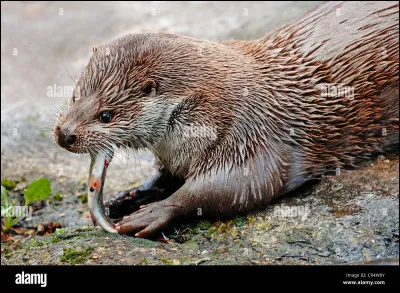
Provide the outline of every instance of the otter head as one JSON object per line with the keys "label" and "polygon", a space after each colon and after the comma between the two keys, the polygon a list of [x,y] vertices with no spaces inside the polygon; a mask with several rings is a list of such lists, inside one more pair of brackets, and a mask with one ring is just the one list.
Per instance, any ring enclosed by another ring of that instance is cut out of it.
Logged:
{"label": "otter head", "polygon": [[60,115],[54,130],[55,143],[72,152],[94,154],[100,151],[110,150],[115,146],[119,147],[150,148],[165,135],[169,117],[177,102],[159,92],[158,82],[154,74],[154,70],[158,54],[155,49],[144,42],[137,42],[143,37],[136,35],[121,39],[93,50],[93,54],[85,70],[79,79],[75,88],[67,110]]}

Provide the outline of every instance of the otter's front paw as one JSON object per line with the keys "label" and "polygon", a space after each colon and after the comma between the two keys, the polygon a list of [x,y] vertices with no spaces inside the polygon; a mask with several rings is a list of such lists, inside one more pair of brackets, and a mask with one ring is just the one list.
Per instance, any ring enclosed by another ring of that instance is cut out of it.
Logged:
{"label": "otter's front paw", "polygon": [[115,227],[119,234],[128,234],[136,232],[135,236],[145,238],[158,231],[164,228],[170,224],[172,220],[179,216],[182,210],[181,206],[173,204],[167,200],[162,201],[143,206],[141,206],[139,210],[124,218],[121,222],[117,223]]}
{"label": "otter's front paw", "polygon": [[157,189],[142,190],[132,189],[130,190],[122,191],[115,196],[108,200],[104,202],[104,206],[109,209],[109,216],[114,219],[122,218],[123,216],[128,215],[137,210],[138,210],[141,205],[147,204],[151,202],[156,201],[162,196],[162,191]]}

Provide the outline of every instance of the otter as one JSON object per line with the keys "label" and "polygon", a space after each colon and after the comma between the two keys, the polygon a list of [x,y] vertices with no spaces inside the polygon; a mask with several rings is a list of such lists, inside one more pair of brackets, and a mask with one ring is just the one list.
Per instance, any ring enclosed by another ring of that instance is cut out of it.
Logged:
{"label": "otter", "polygon": [[139,188],[121,192],[106,202],[113,218],[126,216],[114,226],[119,233],[148,237],[178,220],[200,217],[225,217],[247,212],[264,207],[280,196],[294,190],[305,183],[341,168],[354,168],[392,144],[398,148],[399,96],[399,2],[329,2],[320,5],[296,22],[284,26],[254,41],[228,41],[212,42],[175,34],[153,33],[128,35],[94,49],[88,64],[78,81],[69,106],[59,119],[54,132],[56,143],[69,151],[94,155],[100,151],[112,152],[115,147],[151,150],[156,158],[156,172]]}

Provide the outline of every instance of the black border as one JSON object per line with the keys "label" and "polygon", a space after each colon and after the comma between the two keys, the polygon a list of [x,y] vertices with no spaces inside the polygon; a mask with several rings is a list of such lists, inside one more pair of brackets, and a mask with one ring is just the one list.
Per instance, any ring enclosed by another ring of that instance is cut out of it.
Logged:
{"label": "black border", "polygon": [[[323,292],[336,290],[353,292],[357,291],[368,292],[380,292],[389,291],[393,292],[395,288],[399,288],[399,266],[283,266],[279,265],[273,266],[103,266],[1,266],[1,286],[9,292],[60,292],[75,290],[82,292],[83,290],[105,292],[204,292],[271,292],[275,289],[284,292],[289,290],[313,292]],[[16,274],[23,272],[28,273],[47,273],[47,287],[40,287],[40,285],[15,285]],[[346,273],[352,274],[385,273],[383,278],[361,278],[365,280],[384,280],[386,285],[344,285],[342,281],[351,280],[360,280],[346,277]]]}

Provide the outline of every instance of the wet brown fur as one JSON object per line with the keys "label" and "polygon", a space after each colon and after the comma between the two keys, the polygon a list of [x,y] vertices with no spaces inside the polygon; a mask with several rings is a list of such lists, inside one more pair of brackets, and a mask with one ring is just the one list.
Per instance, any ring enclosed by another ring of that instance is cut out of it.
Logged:
{"label": "wet brown fur", "polygon": [[[185,179],[185,184],[168,198],[152,205],[153,215],[139,210],[140,218],[131,217],[124,232],[144,229],[141,234],[146,235],[164,226],[178,216],[193,215],[201,209],[203,216],[230,215],[264,206],[274,198],[328,172],[358,165],[381,150],[390,137],[398,144],[399,98],[398,64],[399,60],[399,2],[329,2],[321,5],[298,21],[283,27],[258,40],[214,42],[199,40],[183,36],[163,33],[130,35],[95,49],[87,68],[80,79],[75,94],[79,98],[59,123],[65,129],[79,133],[75,151],[93,152],[99,144],[108,149],[112,143],[134,148],[149,147],[166,170],[175,176]],[[322,89],[324,85],[354,88],[354,96],[323,96]],[[97,116],[102,108],[112,109],[116,115],[112,123],[100,125]],[[188,127],[207,127],[213,135],[187,138]]]}

